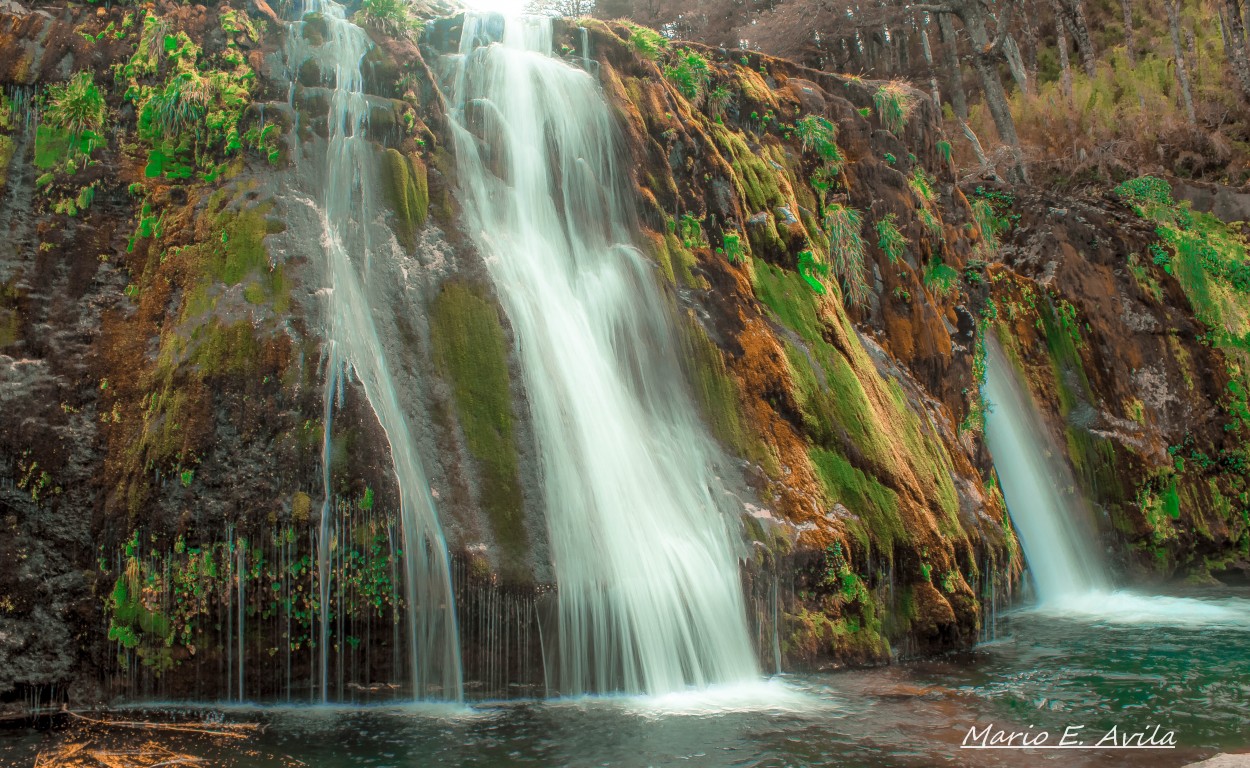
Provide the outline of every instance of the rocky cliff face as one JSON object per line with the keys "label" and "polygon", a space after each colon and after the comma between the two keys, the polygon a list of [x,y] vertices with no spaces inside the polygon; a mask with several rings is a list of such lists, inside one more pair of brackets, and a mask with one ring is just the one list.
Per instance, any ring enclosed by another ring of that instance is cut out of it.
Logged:
{"label": "rocky cliff face", "polygon": [[[1171,272],[1151,254],[1152,230],[1118,198],[1058,202],[1028,190],[959,189],[934,108],[907,88],[818,73],[767,57],[669,44],[636,27],[559,23],[557,49],[598,77],[619,118],[622,151],[637,195],[639,235],[682,329],[689,381],[711,431],[739,461],[750,557],[744,571],[764,657],[797,669],[939,651],[975,642],[989,600],[1006,598],[1023,567],[978,433],[980,340],[989,331],[1005,337],[1106,518],[1110,550],[1151,573],[1222,573],[1248,560],[1240,441],[1215,415],[1245,413],[1232,327],[1213,347],[1180,256]],[[327,30],[315,15],[291,24],[229,8],[159,4],[153,8],[49,6],[0,14],[0,231],[0,507],[0,695],[10,702],[69,688],[78,700],[120,695],[308,697],[322,610],[333,616],[332,663],[339,696],[367,697],[402,676],[396,490],[384,435],[357,386],[349,384],[333,423],[333,602],[323,607],[316,591],[323,435],[320,218],[328,92],[319,50]],[[381,211],[375,241],[386,244],[369,297],[424,457],[452,552],[469,691],[542,683],[541,631],[553,597],[537,462],[509,324],[460,225],[436,79],[439,57],[459,36],[455,20],[431,23],[420,43],[370,27],[376,46],[364,60]]]}

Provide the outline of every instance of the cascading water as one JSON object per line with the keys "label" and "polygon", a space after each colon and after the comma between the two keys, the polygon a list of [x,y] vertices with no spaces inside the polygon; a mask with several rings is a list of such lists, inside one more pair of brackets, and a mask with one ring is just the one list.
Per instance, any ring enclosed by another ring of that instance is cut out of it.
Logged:
{"label": "cascading water", "polygon": [[682,376],[667,309],[648,261],[630,242],[630,216],[614,142],[612,117],[592,75],[551,56],[551,20],[467,14],[459,54],[449,58],[446,86],[466,227],[482,253],[514,330],[539,444],[559,606],[559,690],[568,693],[617,690],[656,693],[758,676],[748,633],[727,495],[714,467],[720,455],[702,427]]}
{"label": "cascading water", "polygon": [[320,13],[328,30],[322,45],[309,50],[297,32],[288,36],[294,46],[289,61],[297,68],[305,56],[314,56],[333,83],[329,111],[329,131],[321,215],[325,256],[327,361],[323,455],[323,502],[319,557],[321,612],[319,659],[322,700],[329,697],[331,519],[334,509],[331,477],[332,419],[334,407],[343,395],[342,378],[353,372],[387,437],[400,496],[407,609],[408,659],[414,696],[459,700],[463,697],[461,670],[448,556],[444,539],[418,451],[399,401],[374,319],[368,284],[372,246],[368,229],[376,216],[372,201],[374,152],[363,134],[368,110],[360,63],[371,45],[365,32],[345,19],[344,7],[330,0],[313,0],[305,10]]}
{"label": "cascading water", "polygon": [[1016,381],[1011,365],[993,336],[986,336],[987,376],[984,392],[989,408],[986,420],[986,437],[1007,505],[1016,528],[1035,584],[1039,602],[1046,603],[1107,588],[1108,584],[1099,557],[1089,545],[1090,537],[1082,532],[1082,523],[1071,515],[1059,489],[1074,486],[1060,459],[1050,459],[1044,447],[1047,433],[1036,417],[1029,392]]}
{"label": "cascading water", "polygon": [[1141,594],[1126,590],[1114,590],[1100,558],[1090,545],[1092,538],[1083,528],[1083,522],[1067,509],[1072,503],[1060,489],[1076,486],[1061,458],[1049,456],[1045,450],[1046,430],[1038,418],[1028,390],[1012,375],[1014,370],[994,337],[987,337],[987,381],[983,392],[989,403],[985,434],[1005,498],[1036,587],[1039,609],[1068,618],[1086,619],[1109,623],[1166,626],[1212,626],[1250,628],[1250,601],[1238,598],[1208,599]]}

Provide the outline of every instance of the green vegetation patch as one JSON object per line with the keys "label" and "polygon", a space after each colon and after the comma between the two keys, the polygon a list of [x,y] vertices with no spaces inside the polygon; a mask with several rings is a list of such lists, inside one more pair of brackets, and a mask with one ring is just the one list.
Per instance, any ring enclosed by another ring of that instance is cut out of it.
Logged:
{"label": "green vegetation patch", "polygon": [[451,383],[456,409],[469,451],[478,463],[482,482],[482,500],[498,542],[511,566],[519,566],[528,548],[514,432],[507,342],[496,305],[475,284],[454,281],[445,283],[431,309],[431,337],[436,365]]}
{"label": "green vegetation patch", "polygon": [[684,338],[687,348],[686,359],[690,364],[695,395],[705,419],[718,440],[735,454],[759,463],[766,467],[775,467],[776,461],[769,452],[742,413],[741,394],[737,383],[727,369],[722,352],[709,338],[696,319],[688,314]]}
{"label": "green vegetation patch", "polygon": [[862,519],[867,530],[856,533],[862,539],[866,536],[874,540],[883,551],[890,552],[897,543],[905,543],[910,540],[899,512],[898,496],[895,492],[853,466],[842,455],[813,446],[809,451],[809,455],[830,500],[841,504]]}
{"label": "green vegetation patch", "polygon": [[417,234],[427,221],[429,206],[428,180],[426,166],[418,157],[406,157],[395,149],[387,148],[384,163],[386,172],[388,201],[396,215],[394,229],[397,238],[403,246],[409,249],[415,246]]}
{"label": "green vegetation patch", "polygon": [[883,85],[874,93],[873,100],[879,118],[884,126],[894,134],[901,134],[916,105],[915,97],[906,84],[897,81],[893,81]]}

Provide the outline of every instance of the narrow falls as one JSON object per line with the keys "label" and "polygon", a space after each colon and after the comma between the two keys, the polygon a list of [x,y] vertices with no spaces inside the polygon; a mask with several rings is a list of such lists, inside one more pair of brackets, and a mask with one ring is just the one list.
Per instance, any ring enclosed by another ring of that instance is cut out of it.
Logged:
{"label": "narrow falls", "polygon": [[1079,518],[1070,501],[1075,482],[1059,454],[1049,444],[1046,428],[1038,418],[1027,387],[1016,379],[1014,370],[997,340],[991,334],[986,337],[987,373],[984,394],[989,402],[985,428],[987,441],[1005,500],[1014,523],[1041,603],[1060,601],[1107,588],[1108,580],[1087,528],[1088,522]]}
{"label": "narrow falls", "polygon": [[371,240],[370,225],[378,214],[373,205],[372,150],[365,133],[368,108],[363,86],[362,61],[370,45],[367,33],[346,19],[344,7],[332,0],[313,0],[306,11],[321,14],[329,34],[316,49],[302,50],[302,35],[292,34],[291,62],[319,55],[323,72],[332,73],[323,203],[321,213],[325,259],[325,307],[326,365],[324,400],[323,501],[318,549],[320,599],[319,660],[322,701],[329,697],[330,611],[330,553],[335,505],[331,474],[334,409],[345,395],[345,378],[354,375],[385,433],[399,490],[410,682],[414,697],[459,700],[464,696],[448,552],[421,458],[388,366],[387,353],[375,323],[369,285],[371,259],[382,252],[382,244]]}
{"label": "narrow falls", "polygon": [[458,55],[444,57],[444,74],[466,229],[480,249],[514,331],[540,451],[546,514],[558,591],[557,689],[564,693],[611,691],[658,693],[755,677],[759,674],[749,638],[739,577],[734,511],[722,479],[723,458],[702,425],[681,372],[669,306],[657,287],[653,267],[631,240],[631,209],[612,116],[592,75],[552,56],[551,19],[470,14],[465,18]]}
{"label": "narrow falls", "polygon": [[986,337],[987,377],[983,392],[988,401],[986,437],[1001,488],[1035,586],[1037,610],[1063,618],[1110,624],[1217,627],[1239,631],[1250,628],[1250,602],[1240,597],[1201,598],[1151,594],[1138,589],[1116,589],[1095,544],[1099,536],[1080,488],[1068,467],[1062,449],[1053,445],[1026,384],[1019,377],[997,339],[990,335]]}

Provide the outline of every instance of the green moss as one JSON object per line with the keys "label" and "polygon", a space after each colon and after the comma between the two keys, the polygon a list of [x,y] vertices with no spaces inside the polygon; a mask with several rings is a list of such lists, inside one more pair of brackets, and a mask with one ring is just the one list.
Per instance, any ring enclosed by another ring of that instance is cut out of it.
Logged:
{"label": "green moss", "polygon": [[823,338],[822,323],[817,311],[817,303],[812,292],[798,274],[767,263],[756,262],[754,273],[754,287],[757,298],[772,310],[780,321],[807,341],[817,341]]}
{"label": "green moss", "polygon": [[256,371],[262,350],[250,322],[242,321],[226,326],[214,321],[193,332],[193,349],[189,359],[206,375],[212,376],[229,375],[250,375]]}
{"label": "green moss", "polygon": [[685,246],[680,238],[673,231],[666,231],[664,240],[666,254],[669,258],[670,269],[681,286],[689,288],[699,288],[703,287],[694,273],[693,269],[697,263],[697,259],[690,249]]}
{"label": "green moss", "polygon": [[0,307],[0,350],[15,343],[18,339],[18,335],[20,330],[19,319],[16,311],[12,309]]}
{"label": "green moss", "polygon": [[704,417],[718,440],[737,455],[761,464],[767,471],[776,466],[776,460],[747,422],[742,412],[741,394],[736,381],[729,374],[721,350],[710,340],[697,320],[688,315],[684,337],[687,347],[686,359],[690,362],[695,393]]}
{"label": "green moss", "polygon": [[451,383],[456,409],[468,449],[478,464],[481,475],[482,501],[508,565],[515,568],[521,565],[528,548],[515,442],[507,343],[496,305],[486,297],[479,286],[461,282],[447,282],[434,302],[431,311],[431,338],[436,363],[440,371]]}
{"label": "green moss", "polygon": [[895,544],[906,542],[910,539],[899,514],[898,498],[895,492],[853,466],[842,455],[820,448],[811,448],[808,453],[830,501],[840,503],[865,522],[867,536],[883,551],[891,553]]}
{"label": "green moss", "polygon": [[70,134],[64,129],[48,125],[40,125],[36,131],[36,138],[34,158],[34,164],[36,168],[46,171],[58,167],[68,154],[70,145]]}
{"label": "green moss", "polygon": [[263,241],[268,232],[268,225],[265,214],[270,206],[266,204],[245,209],[238,212],[224,211],[217,217],[217,226],[219,231],[220,247],[215,248],[213,256],[208,265],[210,274],[215,278],[229,285],[236,285],[248,276],[260,271],[268,272],[268,256]]}
{"label": "green moss", "polygon": [[743,136],[722,126],[712,126],[712,132],[718,147],[727,157],[734,171],[740,197],[746,201],[748,209],[752,212],[770,211],[787,203],[780,187],[777,172],[756,152],[749,148]]}
{"label": "green moss", "polygon": [[13,141],[10,137],[4,135],[0,135],[0,190],[3,190],[7,182],[8,169],[15,151],[15,145]]}
{"label": "green moss", "polygon": [[[767,264],[756,265],[756,296],[773,311],[779,321],[795,332],[805,342],[802,346],[783,340],[803,424],[816,445],[843,453],[852,445],[870,466],[899,475],[907,474],[897,457],[905,456],[911,470],[932,493],[943,514],[937,518],[942,530],[958,536],[958,497],[950,476],[952,464],[944,448],[925,428],[896,380],[882,380],[864,351],[852,337],[847,337],[851,348],[845,353],[826,340],[825,321],[818,310],[820,298],[807,288],[798,275]],[[840,314],[837,322],[847,322]]]}
{"label": "green moss", "polygon": [[425,164],[417,157],[407,158],[395,149],[387,148],[385,155],[388,200],[396,216],[394,230],[399,243],[410,249],[415,246],[417,233],[425,225],[429,207],[428,181]]}

